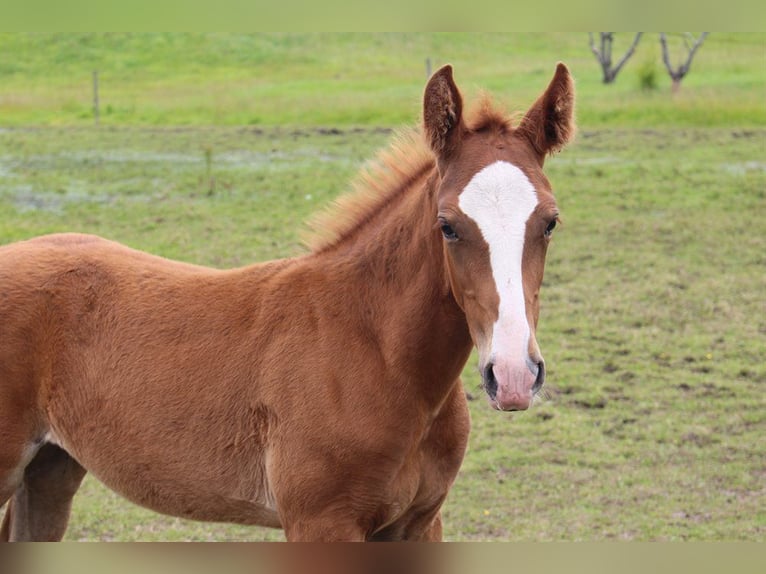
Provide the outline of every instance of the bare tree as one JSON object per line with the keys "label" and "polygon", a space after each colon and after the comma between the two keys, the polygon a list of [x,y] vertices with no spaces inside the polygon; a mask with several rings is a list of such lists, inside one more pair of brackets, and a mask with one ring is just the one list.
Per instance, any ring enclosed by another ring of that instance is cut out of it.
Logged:
{"label": "bare tree", "polygon": [[641,31],[636,34],[631,45],[615,67],[612,66],[612,56],[613,32],[600,32],[600,49],[595,46],[593,33],[591,32],[589,36],[590,47],[600,64],[603,72],[603,83],[607,84],[612,83],[623,66],[632,55],[642,35]]}
{"label": "bare tree", "polygon": [[687,32],[682,36],[687,52],[686,61],[674,69],[670,62],[666,34],[660,32],[660,41],[662,48],[662,55],[665,66],[672,80],[672,90],[675,94],[680,88],[680,84],[682,79],[689,71],[692,60],[696,52],[703,42],[708,34],[708,32],[702,32],[699,37],[695,39],[693,34]]}

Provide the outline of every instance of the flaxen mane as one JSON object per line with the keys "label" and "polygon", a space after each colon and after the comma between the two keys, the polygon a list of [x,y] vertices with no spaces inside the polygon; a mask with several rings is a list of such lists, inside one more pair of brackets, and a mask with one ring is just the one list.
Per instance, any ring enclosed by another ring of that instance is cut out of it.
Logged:
{"label": "flaxen mane", "polygon": [[[327,208],[311,218],[308,223],[308,232],[304,235],[303,242],[314,253],[324,251],[338,244],[395,198],[406,191],[414,181],[433,168],[435,161],[433,154],[419,129],[411,128],[398,133],[389,147],[379,152],[377,156],[362,169],[352,184],[352,191],[339,197]],[[504,133],[512,130],[512,122],[503,108],[497,106],[487,94],[481,94],[472,112],[467,119],[468,130],[480,132],[491,130]]]}
{"label": "flaxen mane", "polygon": [[419,130],[410,129],[400,133],[389,147],[378,153],[377,157],[364,167],[355,179],[350,193],[340,196],[326,209],[320,212],[309,221],[310,234],[304,238],[304,243],[314,252],[324,251],[341,241],[350,234],[395,197],[406,190],[415,178],[432,168],[434,161],[433,155],[426,145]]}

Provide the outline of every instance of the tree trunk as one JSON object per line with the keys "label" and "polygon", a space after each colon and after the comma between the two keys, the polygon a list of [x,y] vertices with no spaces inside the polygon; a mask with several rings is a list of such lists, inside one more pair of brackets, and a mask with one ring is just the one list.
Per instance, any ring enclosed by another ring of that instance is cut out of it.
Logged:
{"label": "tree trunk", "polygon": [[602,81],[605,84],[610,84],[614,82],[620,70],[633,54],[642,34],[640,32],[636,34],[631,45],[615,67],[612,63],[612,54],[613,32],[600,32],[600,50],[596,48],[592,31],[589,35],[589,40],[590,48],[601,66],[603,74]]}
{"label": "tree trunk", "polygon": [[[708,34],[708,32],[702,32],[700,36],[694,42],[690,47],[687,40],[687,48],[688,52],[686,61],[675,68],[671,65],[667,41],[666,33],[660,32],[660,41],[662,49],[662,58],[669,75],[672,80],[672,94],[679,93],[681,81],[689,71],[694,55]],[[693,39],[692,34],[687,35]]]}

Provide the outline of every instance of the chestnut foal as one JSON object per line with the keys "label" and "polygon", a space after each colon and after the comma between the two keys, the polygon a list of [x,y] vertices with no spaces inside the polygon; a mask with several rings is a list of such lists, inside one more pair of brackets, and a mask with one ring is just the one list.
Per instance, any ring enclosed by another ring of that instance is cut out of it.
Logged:
{"label": "chestnut foal", "polygon": [[434,73],[424,92],[423,129],[400,138],[359,181],[356,194],[342,199],[333,213],[317,220],[318,234],[306,255],[224,271],[163,259],[91,235],[55,234],[0,247],[0,504],[9,501],[0,533],[3,540],[60,540],[65,532],[73,497],[87,471],[129,500],[159,512],[202,521],[222,521],[284,528],[288,540],[441,540],[440,509],[464,457],[470,422],[460,375],[474,344],[478,349],[483,383],[493,408],[505,411],[527,409],[545,379],[544,362],[535,337],[546,249],[559,213],[542,167],[546,155],[562,148],[573,135],[573,83],[567,68],[560,63],[549,86],[516,126],[484,100],[474,114],[466,114],[449,65]]}

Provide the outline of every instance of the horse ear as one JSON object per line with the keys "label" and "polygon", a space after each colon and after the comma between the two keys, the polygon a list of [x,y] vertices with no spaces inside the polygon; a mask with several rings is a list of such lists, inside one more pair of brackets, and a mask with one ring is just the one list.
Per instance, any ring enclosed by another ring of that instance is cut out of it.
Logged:
{"label": "horse ear", "polygon": [[453,79],[452,69],[451,65],[446,65],[433,74],[425,89],[423,115],[425,134],[431,148],[439,159],[445,159],[451,155],[457,150],[460,140],[460,133],[462,129],[462,97]]}
{"label": "horse ear", "polygon": [[518,132],[526,137],[537,152],[542,163],[546,155],[559,151],[573,138],[575,132],[574,113],[574,82],[568,69],[563,63],[559,63],[553,78],[546,90],[528,110],[517,129]]}

